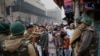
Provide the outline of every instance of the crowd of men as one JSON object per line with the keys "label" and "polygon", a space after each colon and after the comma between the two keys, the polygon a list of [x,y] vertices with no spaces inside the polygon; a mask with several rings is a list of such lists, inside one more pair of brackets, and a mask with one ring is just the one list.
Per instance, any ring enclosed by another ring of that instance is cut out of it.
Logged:
{"label": "crowd of men", "polygon": [[8,24],[4,22],[0,22],[0,56],[95,56],[97,55],[98,45],[98,34],[97,36],[95,30],[91,27],[92,21],[92,20],[89,16],[86,16],[82,17],[78,17],[82,19],[80,20],[81,19],[76,20],[77,26],[76,28],[74,25],[74,23],[68,24],[70,25],[65,25],[61,24],[61,25],[56,24],[52,25],[40,25],[42,26],[35,24],[31,24],[25,25],[21,22],[20,21],[16,21],[10,24]]}

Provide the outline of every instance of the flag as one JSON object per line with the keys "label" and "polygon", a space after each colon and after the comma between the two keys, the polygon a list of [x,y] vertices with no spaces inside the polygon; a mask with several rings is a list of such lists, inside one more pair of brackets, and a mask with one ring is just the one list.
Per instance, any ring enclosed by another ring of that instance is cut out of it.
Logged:
{"label": "flag", "polygon": [[63,0],[53,0],[58,7],[61,8],[63,5]]}

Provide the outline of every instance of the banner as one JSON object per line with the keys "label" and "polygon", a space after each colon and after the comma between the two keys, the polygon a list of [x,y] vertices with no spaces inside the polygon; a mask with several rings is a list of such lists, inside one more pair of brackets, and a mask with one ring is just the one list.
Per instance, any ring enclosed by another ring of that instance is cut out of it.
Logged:
{"label": "banner", "polygon": [[63,3],[64,1],[64,6],[65,14],[71,13],[73,10],[73,1],[71,0],[64,0]]}

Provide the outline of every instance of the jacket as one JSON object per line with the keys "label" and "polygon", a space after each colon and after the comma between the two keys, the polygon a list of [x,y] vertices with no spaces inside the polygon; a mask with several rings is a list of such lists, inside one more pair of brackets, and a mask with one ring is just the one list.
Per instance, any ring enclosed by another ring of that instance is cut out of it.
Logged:
{"label": "jacket", "polygon": [[2,45],[4,41],[8,38],[8,35],[2,34],[0,34],[0,56],[3,54],[3,50]]}
{"label": "jacket", "polygon": [[75,50],[73,51],[77,53],[78,51],[79,46],[80,48],[80,43],[81,35],[83,31],[83,28],[79,26],[80,27],[78,27],[75,29],[73,34],[70,40],[70,44],[72,47],[72,49]]}
{"label": "jacket", "polygon": [[82,34],[81,36],[80,45],[77,55],[78,56],[97,56],[98,50],[98,36],[95,31],[91,28],[89,27],[90,28],[86,28]]}
{"label": "jacket", "polygon": [[58,48],[59,48],[63,46],[63,39],[59,37],[54,37],[54,43],[57,49]]}
{"label": "jacket", "polygon": [[36,43],[42,47],[43,50],[43,48],[47,50],[48,48],[48,34],[49,33],[45,32],[38,37],[38,42]]}
{"label": "jacket", "polygon": [[[18,54],[20,49],[21,49],[23,48],[19,48],[23,45],[23,41],[24,39],[27,44],[27,46],[25,43],[25,45],[27,49],[24,54],[26,54],[24,56],[27,54],[27,56],[36,56],[35,50],[33,46],[28,40],[26,42],[26,38],[25,40],[24,36],[20,35],[21,36],[12,36],[10,39],[6,40],[5,41],[3,45],[3,48],[5,52],[3,53],[9,54],[4,56],[18,55],[20,54]],[[22,49],[25,50],[25,49],[26,48]],[[22,54],[21,53],[21,55],[22,55]]]}

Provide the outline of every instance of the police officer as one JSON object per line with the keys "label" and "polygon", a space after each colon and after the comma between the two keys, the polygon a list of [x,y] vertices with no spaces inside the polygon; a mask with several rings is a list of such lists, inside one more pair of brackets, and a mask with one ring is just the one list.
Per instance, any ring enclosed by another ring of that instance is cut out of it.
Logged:
{"label": "police officer", "polygon": [[98,49],[98,36],[95,31],[92,27],[90,27],[92,23],[92,19],[88,16],[84,16],[86,17],[82,18],[81,22],[82,22],[80,26],[84,28],[84,30],[81,36],[79,49],[78,50],[77,56],[97,56],[98,51],[97,53]]}
{"label": "police officer", "polygon": [[82,33],[84,29],[80,26],[82,17],[80,15],[76,20],[76,29],[74,31],[70,40],[70,43],[72,47],[72,51],[73,49],[72,54],[74,56],[76,56],[78,51],[80,39]]}
{"label": "police officer", "polygon": [[5,40],[6,40],[9,34],[9,30],[10,28],[9,24],[8,24],[4,22],[0,22],[0,56],[4,53],[3,52],[2,44],[4,41]]}
{"label": "police officer", "polygon": [[33,29],[33,25],[31,24],[30,24],[25,27],[27,28],[26,31],[24,33],[26,37],[30,37],[28,38],[26,39],[30,39],[32,37],[33,33],[32,34]]}
{"label": "police officer", "polygon": [[17,22],[13,22],[10,27],[10,31],[12,35],[13,36],[9,38],[11,39],[5,40],[4,44],[3,48],[4,47],[5,54],[3,55],[6,56],[36,56],[35,50],[33,46],[30,42],[30,41],[25,39],[24,36],[24,32],[26,28],[25,27],[21,22],[15,21]]}
{"label": "police officer", "polygon": [[[82,17],[81,23],[79,27],[76,28],[73,35],[72,34],[72,38],[70,42],[74,50],[74,56],[93,56],[91,55],[96,56],[97,55],[97,51],[98,39],[97,35],[95,33],[94,29],[90,28],[90,27],[92,23],[92,19],[88,16],[83,16],[85,17]],[[95,37],[94,38],[94,36],[95,36]],[[91,52],[91,50],[92,50],[92,51]]]}

